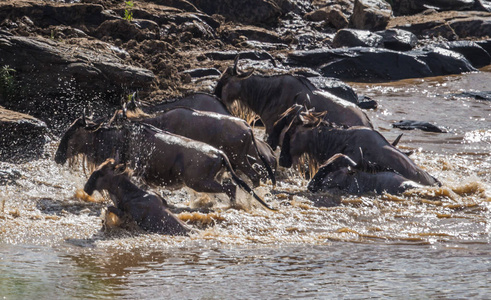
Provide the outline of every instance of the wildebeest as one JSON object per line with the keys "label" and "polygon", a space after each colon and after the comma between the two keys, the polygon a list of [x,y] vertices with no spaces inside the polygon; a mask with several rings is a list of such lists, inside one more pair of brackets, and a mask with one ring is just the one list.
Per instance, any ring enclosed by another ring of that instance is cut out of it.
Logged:
{"label": "wildebeest", "polygon": [[346,155],[338,153],[331,157],[325,164],[320,167],[318,171],[308,184],[308,190],[312,192],[326,191],[335,192],[339,191],[354,194],[376,193],[378,194],[387,193],[396,195],[400,194],[409,189],[414,188],[421,187],[421,185],[409,180],[392,170],[382,169],[377,166],[372,166],[368,163],[357,164]]}
{"label": "wildebeest", "polygon": [[209,112],[199,111],[183,107],[178,107],[156,115],[152,117],[137,118],[141,122],[152,125],[158,128],[208,144],[224,152],[229,159],[232,166],[235,170],[239,170],[252,180],[254,186],[259,186],[260,175],[252,166],[248,158],[248,153],[253,153],[252,158],[259,157],[263,163],[268,173],[271,180],[275,185],[275,176],[268,162],[258,149],[252,128],[243,120],[235,117]]}
{"label": "wildebeest", "polygon": [[215,89],[215,95],[221,98],[225,104],[230,105],[236,100],[258,114],[265,126],[268,137],[268,143],[274,150],[278,144],[279,132],[273,133],[273,126],[283,112],[295,104],[300,104],[309,108],[314,108],[316,112],[326,111],[325,119],[340,125],[354,126],[358,125],[372,127],[370,120],[364,112],[354,104],[324,91],[319,90],[303,76],[286,75],[266,76],[252,75],[252,72],[240,72],[237,67],[238,59],[236,58],[234,65],[226,70],[218,82]]}
{"label": "wildebeest", "polygon": [[167,202],[159,196],[147,192],[132,183],[127,173],[125,173],[126,169],[123,165],[117,165],[113,159],[108,159],[93,172],[84,186],[84,191],[90,195],[96,190],[101,192],[105,189],[109,194],[115,206],[108,207],[108,211],[115,214],[122,219],[125,213],[129,214],[136,223],[143,229],[148,231],[173,235],[186,235],[190,230],[185,224],[171,213],[168,208]]}
{"label": "wildebeest", "polygon": [[185,107],[190,108],[201,111],[215,112],[215,113],[227,115],[231,115],[223,102],[218,98],[214,95],[209,94],[205,93],[195,93],[184,97],[166,101],[150,106],[139,106],[144,113],[151,114],[162,112],[178,107]]}
{"label": "wildebeest", "polygon": [[[55,161],[60,164],[64,164],[68,159],[79,154],[84,154],[88,161],[94,164],[99,164],[109,158],[113,158],[118,163],[125,163],[135,170],[135,175],[142,177],[148,184],[157,185],[162,185],[170,189],[187,186],[198,192],[213,193],[224,193],[230,198],[232,205],[235,205],[237,185],[253,195],[255,199],[268,208],[267,204],[241,179],[236,175],[226,155],[221,151],[207,144],[164,131],[147,124],[126,121],[119,126],[102,122],[89,122],[83,117],[75,121],[62,138],[55,156]],[[228,173],[232,178],[232,182],[220,182],[221,176]]]}
{"label": "wildebeest", "polygon": [[408,179],[423,185],[440,185],[439,181],[420,168],[406,155],[392,145],[378,132],[371,128],[358,126],[349,128],[337,127],[323,120],[314,122],[315,127],[308,123],[302,124],[295,123],[284,133],[279,162],[281,166],[287,167],[291,167],[293,163],[297,163],[302,154],[307,153],[318,164],[322,164],[338,152],[348,156],[357,164],[367,161],[381,167],[393,170]]}

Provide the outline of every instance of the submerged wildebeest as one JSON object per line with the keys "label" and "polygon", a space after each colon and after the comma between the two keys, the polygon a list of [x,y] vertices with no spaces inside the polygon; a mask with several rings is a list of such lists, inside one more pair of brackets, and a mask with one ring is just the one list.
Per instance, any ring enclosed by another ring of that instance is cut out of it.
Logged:
{"label": "submerged wildebeest", "polygon": [[366,162],[356,163],[346,155],[338,153],[333,156],[323,165],[319,169],[308,185],[308,190],[312,192],[326,191],[333,192],[339,191],[354,194],[376,193],[378,194],[387,193],[397,195],[402,193],[409,189],[414,188],[421,187],[421,185],[409,180],[392,170],[384,169]]}
{"label": "submerged wildebeest", "polygon": [[157,195],[147,192],[132,183],[123,165],[117,165],[113,159],[108,159],[93,172],[84,186],[84,191],[91,196],[95,190],[101,192],[105,189],[109,194],[115,206],[109,206],[108,211],[117,215],[118,217],[123,218],[125,214],[129,214],[134,221],[143,229],[148,231],[173,235],[186,235],[190,230],[185,224],[170,212],[166,201]]}
{"label": "submerged wildebeest", "polygon": [[[122,125],[106,124],[102,121],[98,122],[90,122],[83,117],[76,120],[66,132],[62,138],[55,156],[55,161],[60,164],[64,164],[68,159],[80,154],[84,155],[88,162],[95,164],[99,164],[112,157],[118,163],[124,163],[135,170],[135,175],[139,176],[152,185],[162,185],[170,189],[186,186],[198,192],[213,193],[225,193],[230,199],[232,205],[236,205],[236,189],[237,185],[249,193],[264,206],[269,208],[265,202],[241,179],[237,176],[225,154],[221,151],[207,144],[177,135],[158,129],[151,125],[136,122],[124,121]],[[232,181],[227,182],[219,181],[226,174],[231,175]]]}
{"label": "submerged wildebeest", "polygon": [[363,126],[372,127],[370,120],[364,112],[354,104],[350,102],[337,97],[327,92],[319,90],[310,82],[305,77],[289,75],[264,76],[252,75],[252,71],[246,72],[239,71],[237,66],[238,58],[236,58],[234,66],[227,69],[217,83],[215,93],[225,104],[230,105],[236,100],[260,116],[268,135],[268,143],[274,150],[278,145],[279,136],[280,132],[274,132],[272,128],[282,113],[295,104],[300,104],[319,112],[326,110],[325,119],[340,125],[353,126]]}
{"label": "submerged wildebeest", "polygon": [[[276,184],[274,173],[268,161],[262,154],[258,148],[254,134],[252,129],[246,121],[235,117],[209,112],[199,111],[183,107],[177,107],[151,117],[144,116],[137,119],[138,121],[155,126],[155,127],[208,144],[224,152],[228,157],[233,168],[242,172],[251,179],[255,187],[259,185],[260,179],[260,175],[253,167],[248,158],[251,152],[251,159],[258,157],[262,162],[274,186]],[[274,166],[276,169],[276,159]]]}
{"label": "submerged wildebeest", "polygon": [[281,166],[290,167],[298,162],[300,156],[306,153],[318,164],[322,164],[338,152],[348,156],[357,164],[367,161],[380,167],[393,170],[409,180],[424,185],[440,185],[439,181],[420,168],[406,155],[392,145],[378,132],[371,128],[358,126],[349,128],[339,127],[314,117],[303,118],[304,123],[300,124],[296,122],[284,131],[279,162]]}

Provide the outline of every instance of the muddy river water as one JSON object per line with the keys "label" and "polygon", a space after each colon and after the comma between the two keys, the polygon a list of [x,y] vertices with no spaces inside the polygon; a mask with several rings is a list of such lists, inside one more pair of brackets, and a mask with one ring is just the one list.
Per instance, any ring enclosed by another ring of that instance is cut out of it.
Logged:
{"label": "muddy river water", "polygon": [[[491,292],[491,102],[459,95],[465,92],[491,91],[491,66],[478,72],[454,76],[408,80],[386,83],[353,83],[354,90],[379,101],[379,109],[367,112],[376,127],[390,142],[403,132],[390,124],[403,119],[428,121],[446,128],[448,133],[431,133],[418,130],[405,131],[399,147],[414,151],[411,158],[443,183],[443,187],[412,190],[401,196],[337,196],[326,194],[314,195],[306,192],[306,181],[291,170],[280,170],[277,188],[265,183],[256,190],[277,212],[251,208],[247,211],[220,209],[227,204],[219,197],[199,195],[187,189],[172,192],[161,190],[167,200],[178,206],[197,206],[210,202],[219,208],[213,213],[183,213],[179,216],[197,230],[189,237],[169,237],[128,229],[101,230],[101,213],[108,202],[99,196],[96,202],[84,201],[75,195],[87,180],[82,167],[57,166],[53,160],[58,141],[54,140],[47,145],[47,158],[21,164],[0,163],[0,168],[21,175],[14,183],[0,185],[0,299],[91,298],[129,298],[230,299],[256,298],[261,299],[296,298],[322,299],[337,298],[359,299],[371,297],[380,298],[486,299]],[[247,197],[242,195],[244,206],[248,207]]]}

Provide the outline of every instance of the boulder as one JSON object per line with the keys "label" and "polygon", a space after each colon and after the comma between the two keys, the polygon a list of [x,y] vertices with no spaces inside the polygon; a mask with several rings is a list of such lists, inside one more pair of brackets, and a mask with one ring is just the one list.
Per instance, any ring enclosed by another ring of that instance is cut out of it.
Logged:
{"label": "boulder", "polygon": [[398,128],[404,130],[410,130],[419,129],[423,131],[441,133],[445,133],[448,131],[428,122],[423,121],[409,120],[402,120],[391,125],[395,128]]}
{"label": "boulder", "polygon": [[384,48],[396,51],[408,51],[414,48],[417,44],[418,40],[417,36],[412,33],[411,32],[399,29],[388,29],[383,31],[379,31],[375,32],[382,37],[381,43]]}
{"label": "boulder", "polygon": [[381,30],[385,29],[392,15],[392,11],[391,7],[388,3],[383,0],[355,0],[354,9],[350,19],[350,27],[358,29],[372,30]]}
{"label": "boulder", "polygon": [[471,9],[475,4],[475,0],[410,0],[392,0],[392,4],[393,11],[395,16],[406,15],[411,15],[419,13],[430,8],[439,11],[466,10]]}
{"label": "boulder", "polygon": [[338,97],[353,103],[358,104],[359,99],[356,93],[349,85],[345,83],[341,80],[333,77],[327,77],[320,76],[316,77],[311,77],[307,79],[317,88],[328,92]]}
{"label": "boulder", "polygon": [[333,47],[337,48],[342,47],[355,47],[359,46],[364,47],[379,47],[383,39],[381,35],[371,32],[367,30],[351,29],[341,29],[335,35],[332,43]]}
{"label": "boulder", "polygon": [[9,110],[6,109],[0,106],[0,161],[7,161],[16,162],[35,159],[42,155],[45,143],[47,142],[47,136],[48,130],[45,123],[29,115]]}
{"label": "boulder", "polygon": [[80,44],[76,46],[63,43],[48,39],[13,36],[0,32],[0,65],[7,66],[15,70],[15,83],[20,87],[19,94],[25,101],[13,101],[0,103],[11,109],[28,113],[46,122],[51,127],[55,124],[62,126],[61,120],[73,120],[84,108],[88,104],[95,102],[101,103],[98,107],[113,105],[119,105],[121,99],[129,91],[137,89],[148,93],[155,78],[154,74],[149,70],[133,66],[127,64],[110,50],[93,50]]}
{"label": "boulder", "polygon": [[247,24],[270,24],[268,25],[276,24],[282,13],[281,8],[272,0],[243,0],[239,1],[231,0],[191,0],[190,2],[198,8],[209,15],[216,14],[223,15],[227,20],[236,21]]}
{"label": "boulder", "polygon": [[489,65],[491,62],[491,57],[489,53],[479,45],[477,43],[470,41],[450,41],[452,42],[441,43],[436,46],[438,47],[450,50],[461,54],[467,59],[469,60],[474,67],[478,68]]}
{"label": "boulder", "polygon": [[306,51],[296,51],[291,53],[285,63],[292,65],[296,65],[309,66],[320,72],[324,77],[334,77],[346,80],[356,81],[377,80],[396,80],[408,78],[418,78],[422,77],[446,75],[474,71],[476,70],[468,60],[462,55],[456,52],[436,47],[431,49],[414,50],[406,52],[401,52],[378,48],[357,47],[349,48],[328,49],[324,48]]}

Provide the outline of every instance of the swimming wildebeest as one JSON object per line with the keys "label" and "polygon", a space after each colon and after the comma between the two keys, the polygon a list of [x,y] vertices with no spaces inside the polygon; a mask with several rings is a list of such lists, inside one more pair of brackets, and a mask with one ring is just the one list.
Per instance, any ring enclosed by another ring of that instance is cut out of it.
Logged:
{"label": "swimming wildebeest", "polygon": [[[205,93],[195,93],[189,95],[182,98],[174,99],[166,101],[150,106],[145,106],[139,105],[138,107],[144,112],[148,114],[152,114],[162,112],[178,107],[185,107],[201,111],[213,112],[226,115],[231,115],[223,102],[218,98],[214,95],[209,94]],[[136,99],[136,95],[134,93],[132,97],[133,105]]]}
{"label": "swimming wildebeest", "polygon": [[[64,164],[68,159],[80,154],[84,155],[88,162],[95,164],[99,164],[112,157],[118,163],[124,163],[134,170],[136,175],[142,177],[148,184],[157,185],[162,185],[170,189],[187,186],[198,192],[213,193],[224,193],[230,198],[232,205],[236,205],[236,189],[237,185],[253,195],[255,199],[268,208],[267,204],[258,196],[253,191],[243,180],[238,177],[230,164],[229,160],[223,152],[207,144],[167,132],[150,125],[136,122],[124,121],[122,126],[101,122],[90,122],[83,117],[76,120],[66,132],[62,138],[55,156],[55,161],[60,164]],[[233,180],[229,182],[219,182],[224,174],[229,174]]]}
{"label": "swimming wildebeest", "polygon": [[[208,144],[224,152],[229,159],[232,166],[235,170],[239,170],[252,180],[254,186],[259,186],[260,175],[252,166],[248,157],[251,152],[251,158],[259,157],[268,173],[271,180],[275,185],[275,176],[267,160],[258,149],[252,128],[243,120],[235,117],[209,112],[199,111],[183,107],[178,107],[156,115],[152,117],[142,117],[137,119],[138,121],[155,126],[155,127]],[[276,167],[276,161],[274,167]]]}
{"label": "swimming wildebeest", "polygon": [[374,192],[378,194],[387,193],[396,195],[400,194],[409,189],[414,188],[421,187],[421,185],[409,180],[392,170],[384,169],[366,162],[357,164],[346,155],[338,153],[333,156],[323,165],[319,169],[308,185],[308,190],[312,192],[327,191],[333,192],[340,191],[352,194],[362,194]]}
{"label": "swimming wildebeest", "polygon": [[406,155],[392,145],[378,132],[371,128],[358,126],[349,128],[337,127],[330,123],[320,120],[320,121],[314,117],[303,118],[303,123],[296,122],[284,131],[279,162],[281,166],[290,167],[298,162],[298,160],[302,154],[307,153],[318,164],[322,164],[338,152],[348,156],[357,164],[367,161],[382,168],[393,170],[409,180],[424,185],[440,185],[439,181],[420,168]]}
{"label": "swimming wildebeest", "polygon": [[[123,110],[127,110],[130,115],[134,115],[138,117],[141,113],[148,114],[152,116],[177,108],[183,107],[204,112],[210,112],[232,117],[232,115],[220,99],[213,95],[205,93],[197,93],[175,100],[171,100],[152,106],[142,106],[137,99],[136,93],[134,93],[129,102],[123,105]],[[267,143],[260,139],[255,139],[258,151],[252,147],[246,147],[249,149],[248,156],[251,161],[255,161],[260,165],[259,159],[264,163],[264,159],[273,170],[276,170],[277,162],[275,153]],[[260,169],[263,178],[271,177],[271,171],[264,172]]]}
{"label": "swimming wildebeest", "polygon": [[108,207],[108,211],[113,213],[122,219],[125,213],[129,214],[136,223],[143,229],[148,231],[173,235],[186,235],[189,231],[185,224],[171,213],[168,208],[167,202],[159,196],[147,192],[132,183],[123,165],[117,165],[113,159],[108,159],[93,172],[84,186],[84,191],[90,195],[96,190],[100,192],[106,190],[109,194],[115,206]]}
{"label": "swimming wildebeest", "polygon": [[227,69],[217,83],[215,93],[225,104],[230,105],[236,100],[258,114],[265,126],[268,137],[268,144],[274,149],[278,146],[279,132],[273,132],[273,126],[283,112],[295,104],[300,104],[309,108],[313,108],[318,112],[326,111],[325,119],[340,125],[354,126],[358,125],[372,127],[370,120],[364,112],[354,104],[324,91],[319,90],[304,77],[289,75],[264,76],[252,75],[252,71],[248,72],[240,72],[237,66],[238,58],[236,58],[234,66]]}

